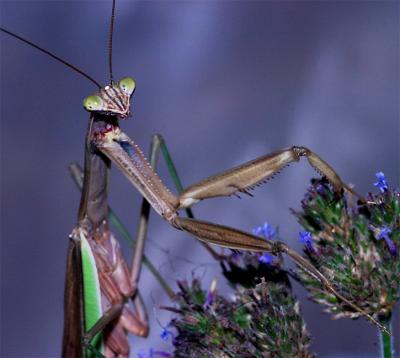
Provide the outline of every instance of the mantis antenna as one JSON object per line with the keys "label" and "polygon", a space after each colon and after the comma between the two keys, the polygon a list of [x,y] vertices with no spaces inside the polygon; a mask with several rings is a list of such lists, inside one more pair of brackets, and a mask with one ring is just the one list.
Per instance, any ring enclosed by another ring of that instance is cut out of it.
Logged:
{"label": "mantis antenna", "polygon": [[100,89],[102,86],[93,78],[77,67],[73,65],[67,61],[63,59],[49,51],[14,33],[5,29],[5,28],[0,27],[0,31],[1,31],[21,41],[38,50],[42,52],[61,63],[78,73],[93,83]]}
{"label": "mantis antenna", "polygon": [[[4,28],[0,27],[0,31],[1,31],[21,41],[38,50],[42,52],[73,70],[86,78],[93,83],[100,89],[103,88],[94,78],[87,74],[76,66],[61,58],[53,53],[30,41]],[[108,51],[109,65],[110,83],[113,84],[112,58],[113,46],[113,35],[115,19],[115,0],[112,0],[112,9],[110,25],[109,34],[109,44]]]}
{"label": "mantis antenna", "polygon": [[112,10],[110,23],[109,38],[109,50],[108,48],[109,65],[110,83],[112,86],[113,82],[113,78],[112,63],[113,41],[113,35],[115,19],[115,0],[113,0],[112,3]]}

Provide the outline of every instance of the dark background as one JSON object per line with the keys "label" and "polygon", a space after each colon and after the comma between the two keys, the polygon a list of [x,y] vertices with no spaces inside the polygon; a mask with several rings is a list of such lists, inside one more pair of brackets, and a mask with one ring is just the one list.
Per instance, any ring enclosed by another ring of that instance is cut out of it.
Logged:
{"label": "dark background", "polygon": [[[398,186],[400,174],[399,127],[399,3],[394,1],[224,2],[146,2],[118,1],[115,35],[114,71],[117,78],[131,74],[138,82],[133,101],[134,118],[122,124],[124,129],[146,152],[151,134],[159,132],[165,136],[185,184],[192,183],[206,176],[277,149],[296,144],[310,147],[335,167],[345,181],[353,183],[361,194],[374,189],[375,172],[383,170],[392,186]],[[65,257],[69,233],[76,221],[79,195],[67,172],[67,165],[74,160],[82,162],[84,137],[88,116],[82,108],[82,99],[95,90],[94,86],[73,72],[25,45],[1,33],[1,357],[54,357],[60,354]],[[82,68],[102,83],[107,84],[107,41],[110,11],[110,1],[1,1],[1,25],[41,45]],[[282,237],[296,248],[299,227],[289,212],[289,207],[297,208],[313,172],[303,160],[299,165],[293,165],[273,181],[254,192],[255,199],[224,198],[199,204],[194,210],[199,217],[249,230],[265,221],[278,226]],[[147,253],[173,286],[176,279],[190,279],[193,273],[202,277],[206,286],[217,276],[220,290],[227,290],[219,268],[195,240],[171,228],[153,213]],[[302,301],[307,325],[313,336],[312,349],[322,357],[373,357],[378,355],[377,329],[364,319],[332,321],[317,305],[306,301],[304,289],[295,285],[296,293]],[[169,314],[157,308],[168,301],[153,277],[144,269],[140,287],[148,306],[152,331],[148,340],[131,337],[133,357],[141,348],[171,348],[159,338],[160,326],[168,323]],[[114,170],[110,190],[111,204],[131,230],[135,230],[140,197],[122,175]],[[170,187],[165,167],[161,165],[160,175]],[[399,325],[393,333],[399,335]]]}

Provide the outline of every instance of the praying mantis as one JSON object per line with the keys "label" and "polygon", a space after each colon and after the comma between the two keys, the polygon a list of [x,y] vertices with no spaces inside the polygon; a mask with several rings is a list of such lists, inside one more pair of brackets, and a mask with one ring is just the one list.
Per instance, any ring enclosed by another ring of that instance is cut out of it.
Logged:
{"label": "praying mantis", "polygon": [[[72,157],[73,156],[69,153],[68,152],[68,157]],[[61,84],[57,84],[57,86],[61,86]],[[59,124],[59,127],[61,127],[61,124]],[[225,166],[227,167],[230,165]],[[138,101],[135,102],[138,103]]]}

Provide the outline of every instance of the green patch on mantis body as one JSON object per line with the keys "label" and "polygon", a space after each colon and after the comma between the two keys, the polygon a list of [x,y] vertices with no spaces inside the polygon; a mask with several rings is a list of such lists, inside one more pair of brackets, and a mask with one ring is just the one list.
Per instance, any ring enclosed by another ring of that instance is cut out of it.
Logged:
{"label": "green patch on mantis body", "polygon": [[[85,315],[85,331],[88,332],[103,315],[101,303],[101,298],[99,281],[97,269],[92,251],[88,242],[82,235],[81,240],[82,275],[83,277],[83,303]],[[102,333],[100,332],[91,340],[90,345],[97,351],[103,353],[104,351]],[[91,350],[87,350],[86,355],[91,358],[95,355]]]}

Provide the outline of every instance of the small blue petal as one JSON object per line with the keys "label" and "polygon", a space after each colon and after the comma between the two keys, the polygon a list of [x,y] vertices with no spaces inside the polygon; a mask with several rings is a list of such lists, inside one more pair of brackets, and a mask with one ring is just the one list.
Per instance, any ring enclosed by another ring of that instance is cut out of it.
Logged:
{"label": "small blue petal", "polygon": [[310,251],[314,251],[313,245],[313,241],[311,233],[307,231],[303,231],[305,232],[299,232],[299,239],[300,243],[304,244]]}
{"label": "small blue petal", "polygon": [[207,293],[207,296],[205,301],[203,305],[203,307],[210,306],[212,304],[214,297],[213,291],[212,293],[210,289]]}
{"label": "small blue petal", "polygon": [[209,290],[208,288],[206,299],[203,305],[203,308],[205,308],[211,305],[213,302],[215,298],[216,292],[216,287],[217,283],[216,279],[214,279],[211,284]]}
{"label": "small blue petal", "polygon": [[260,264],[264,264],[268,265],[272,264],[274,260],[274,256],[268,253],[264,253],[263,255],[259,257],[259,262]]}
{"label": "small blue petal", "polygon": [[389,238],[389,234],[393,231],[391,229],[385,226],[384,226],[380,228],[377,237],[378,240],[383,239],[381,238],[385,239]]}
{"label": "small blue petal", "polygon": [[170,336],[172,339],[173,335],[172,332],[166,329],[167,328],[162,328],[160,335],[161,339],[165,341],[167,341],[169,338]]}
{"label": "small blue petal", "polygon": [[391,239],[390,239],[389,235],[392,231],[391,229],[385,226],[379,228],[376,237],[377,241],[378,240],[384,239],[386,242],[392,255],[395,256],[397,256],[397,250],[395,245]]}
{"label": "small blue petal", "polygon": [[385,176],[383,172],[378,172],[377,171],[376,176],[378,180],[378,181],[374,183],[374,186],[378,187],[381,192],[383,193],[387,191],[388,189],[388,184],[386,180]]}
{"label": "small blue petal", "polygon": [[391,239],[387,238],[385,238],[385,240],[387,244],[392,255],[393,256],[397,256],[397,250],[395,245]]}
{"label": "small blue petal", "polygon": [[263,231],[264,235],[267,239],[271,239],[276,235],[276,231],[275,228],[266,222],[265,222],[263,226]]}
{"label": "small blue petal", "polygon": [[318,194],[323,195],[325,193],[325,189],[323,185],[319,184],[316,186],[316,192],[317,190]]}
{"label": "small blue petal", "polygon": [[312,243],[312,237],[310,232],[306,231],[302,232],[299,232],[299,241],[304,244],[308,244]]}
{"label": "small blue petal", "polygon": [[262,235],[267,239],[272,239],[276,234],[276,229],[268,223],[266,222],[261,226],[257,227],[252,230],[253,234],[256,235]]}
{"label": "small blue petal", "polygon": [[260,235],[262,232],[262,227],[260,226],[261,227],[257,227],[252,229],[252,233],[255,235]]}

